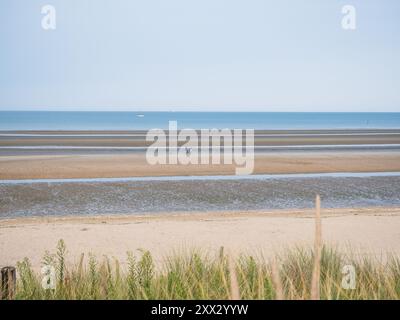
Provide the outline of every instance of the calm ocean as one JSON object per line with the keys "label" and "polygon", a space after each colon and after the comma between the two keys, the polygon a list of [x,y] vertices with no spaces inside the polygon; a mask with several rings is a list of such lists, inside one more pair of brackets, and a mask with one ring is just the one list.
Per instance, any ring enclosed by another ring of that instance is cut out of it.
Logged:
{"label": "calm ocean", "polygon": [[26,112],[0,111],[0,130],[142,130],[154,128],[166,129],[169,121],[177,120],[179,129],[188,128],[198,129],[205,128],[277,129],[389,129],[400,128],[400,113],[294,113],[218,112]]}

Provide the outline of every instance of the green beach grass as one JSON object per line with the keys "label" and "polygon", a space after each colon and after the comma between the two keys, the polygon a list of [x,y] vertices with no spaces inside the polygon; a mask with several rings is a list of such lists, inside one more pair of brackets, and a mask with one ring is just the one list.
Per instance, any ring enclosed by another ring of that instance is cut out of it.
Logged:
{"label": "green beach grass", "polygon": [[[244,255],[233,259],[220,248],[219,252],[212,255],[195,250],[186,254],[177,254],[167,257],[160,267],[156,267],[149,251],[127,252],[127,266],[121,269],[119,261],[105,256],[99,259],[92,255],[82,255],[78,264],[73,266],[66,265],[66,246],[61,239],[54,254],[46,252],[43,258],[43,266],[54,266],[56,289],[43,289],[42,282],[44,276],[33,271],[27,258],[17,264],[18,277],[15,299],[182,299],[312,299],[312,281],[315,258],[313,249],[299,248],[287,251],[271,260]],[[321,299],[400,299],[400,258],[391,255],[382,263],[375,259],[345,254],[333,248],[321,247],[319,293]],[[353,265],[356,272],[356,289],[345,289],[342,285],[344,265]]]}

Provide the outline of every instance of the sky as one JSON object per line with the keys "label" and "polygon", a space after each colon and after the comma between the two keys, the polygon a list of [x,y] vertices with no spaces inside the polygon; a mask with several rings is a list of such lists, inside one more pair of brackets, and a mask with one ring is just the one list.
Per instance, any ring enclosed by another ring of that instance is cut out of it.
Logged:
{"label": "sky", "polygon": [[[188,0],[0,0],[0,110],[53,110],[230,111],[383,111],[400,112],[400,1],[394,0]],[[56,9],[56,30],[42,29],[42,6],[50,4]],[[356,10],[356,30],[342,29],[343,5],[353,5]]]}

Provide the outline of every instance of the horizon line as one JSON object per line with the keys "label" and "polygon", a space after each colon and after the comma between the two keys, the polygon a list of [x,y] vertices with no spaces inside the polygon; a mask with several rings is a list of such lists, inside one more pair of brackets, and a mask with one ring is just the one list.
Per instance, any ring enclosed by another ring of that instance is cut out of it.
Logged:
{"label": "horizon line", "polygon": [[232,110],[179,110],[152,110],[148,111],[137,109],[139,110],[64,110],[51,110],[47,109],[33,110],[27,110],[23,109],[19,110],[0,109],[0,112],[83,112],[116,112],[149,113],[156,113],[160,112],[171,113],[183,112],[188,113],[400,113],[400,107],[398,111],[264,111],[250,110],[246,111]]}

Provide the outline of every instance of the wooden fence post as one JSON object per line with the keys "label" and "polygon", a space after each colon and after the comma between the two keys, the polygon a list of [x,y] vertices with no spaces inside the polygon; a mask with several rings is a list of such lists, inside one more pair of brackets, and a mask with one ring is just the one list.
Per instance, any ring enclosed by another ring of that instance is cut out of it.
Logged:
{"label": "wooden fence post", "polygon": [[14,299],[16,291],[16,271],[15,267],[9,267],[3,267],[1,270],[1,282],[0,299],[6,300],[10,300]]}

